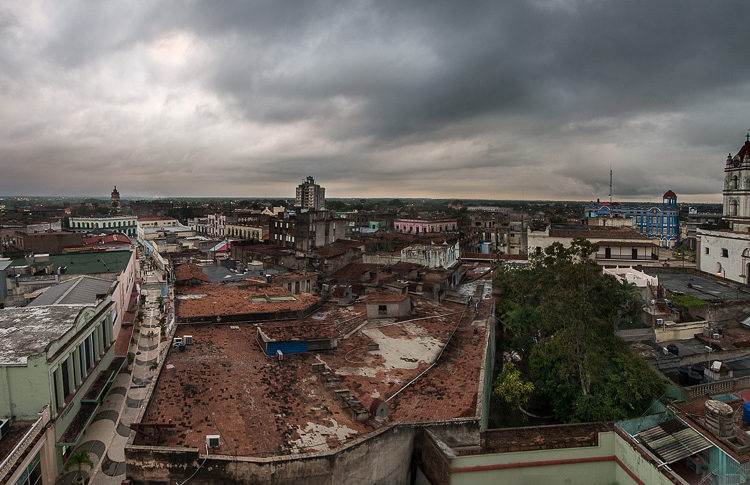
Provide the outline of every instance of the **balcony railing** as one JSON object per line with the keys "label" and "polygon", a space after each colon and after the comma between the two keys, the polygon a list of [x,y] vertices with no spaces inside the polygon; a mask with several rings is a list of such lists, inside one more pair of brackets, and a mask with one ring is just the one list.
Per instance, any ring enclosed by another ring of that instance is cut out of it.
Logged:
{"label": "balcony railing", "polygon": [[36,439],[50,420],[50,411],[48,406],[45,406],[39,414],[39,418],[35,421],[29,429],[17,444],[3,460],[0,464],[0,481],[4,480],[9,472],[16,462],[25,451],[28,446]]}

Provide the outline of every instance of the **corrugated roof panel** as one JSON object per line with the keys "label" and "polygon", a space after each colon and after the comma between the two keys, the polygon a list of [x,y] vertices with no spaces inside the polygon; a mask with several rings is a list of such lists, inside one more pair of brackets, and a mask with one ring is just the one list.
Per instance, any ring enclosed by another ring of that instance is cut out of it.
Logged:
{"label": "corrugated roof panel", "polygon": [[650,449],[666,463],[673,463],[687,457],[711,447],[713,445],[707,439],[678,419],[673,419],[642,431],[637,435],[641,442]]}

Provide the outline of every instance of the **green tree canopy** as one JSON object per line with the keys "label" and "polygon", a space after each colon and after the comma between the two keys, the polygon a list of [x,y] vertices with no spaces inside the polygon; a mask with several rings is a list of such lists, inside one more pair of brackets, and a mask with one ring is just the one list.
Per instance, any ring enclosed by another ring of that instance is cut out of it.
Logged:
{"label": "green tree canopy", "polygon": [[646,364],[631,352],[622,340],[615,336],[616,329],[623,321],[637,319],[642,305],[640,294],[632,285],[622,284],[602,270],[589,256],[597,251],[597,246],[583,240],[575,240],[569,248],[556,242],[534,258],[528,267],[501,270],[495,283],[502,296],[498,309],[504,340],[508,346],[522,354],[536,394],[549,404],[550,410],[560,421],[583,421],[612,420],[640,414],[661,391],[663,386],[660,377]]}

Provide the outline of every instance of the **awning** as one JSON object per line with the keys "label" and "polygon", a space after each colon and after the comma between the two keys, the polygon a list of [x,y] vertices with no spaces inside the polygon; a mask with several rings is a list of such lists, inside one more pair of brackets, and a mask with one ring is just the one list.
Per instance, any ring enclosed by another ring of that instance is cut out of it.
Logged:
{"label": "awning", "polygon": [[678,419],[673,419],[642,431],[637,436],[641,442],[659,457],[663,461],[669,464],[676,462],[713,446],[710,441]]}

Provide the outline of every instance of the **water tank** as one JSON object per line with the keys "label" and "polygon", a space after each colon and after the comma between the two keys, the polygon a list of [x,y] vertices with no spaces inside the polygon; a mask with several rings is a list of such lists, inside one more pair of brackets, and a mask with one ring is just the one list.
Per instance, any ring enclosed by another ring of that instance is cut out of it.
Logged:
{"label": "water tank", "polygon": [[710,431],[720,438],[729,437],[734,434],[733,423],[733,415],[734,411],[732,407],[725,403],[715,400],[708,399],[705,403],[705,425]]}
{"label": "water tank", "polygon": [[744,403],[743,406],[743,421],[746,423],[750,424],[750,403]]}

